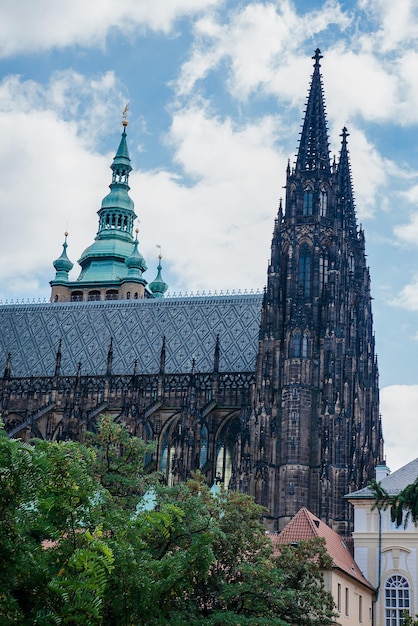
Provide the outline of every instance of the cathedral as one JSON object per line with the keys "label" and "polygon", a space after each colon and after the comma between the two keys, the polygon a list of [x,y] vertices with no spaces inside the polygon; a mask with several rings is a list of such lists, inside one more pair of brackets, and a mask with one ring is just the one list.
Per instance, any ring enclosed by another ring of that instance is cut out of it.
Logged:
{"label": "cathedral", "polygon": [[208,481],[250,494],[266,508],[265,525],[271,531],[280,530],[303,505],[342,535],[350,534],[352,522],[348,501],[342,497],[365,486],[374,475],[375,466],[383,459],[383,441],[379,407],[378,371],[372,315],[369,270],[366,261],[364,232],[357,224],[349,157],[347,128],[342,129],[339,158],[330,158],[319,50],[315,51],[312,75],[296,160],[287,166],[285,201],[281,203],[275,220],[264,294],[167,297],[160,256],[155,280],[148,284],[143,275],[147,267],[139,248],[134,205],[129,195],[130,160],[125,115],[121,140],[113,160],[110,190],[100,205],[96,239],[81,255],[78,279],[68,278],[73,265],[68,256],[66,236],[60,257],[55,261],[50,303],[0,306],[0,397],[2,418],[10,437],[82,440],[85,430],[94,430],[99,416],[106,413],[125,425],[132,434],[155,442],[155,451],[146,464],[147,471],[159,471],[169,485],[185,480],[198,469]]}

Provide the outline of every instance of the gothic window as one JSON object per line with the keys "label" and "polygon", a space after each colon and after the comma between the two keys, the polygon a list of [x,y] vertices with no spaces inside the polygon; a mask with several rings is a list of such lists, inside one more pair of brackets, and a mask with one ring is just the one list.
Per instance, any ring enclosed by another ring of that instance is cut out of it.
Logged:
{"label": "gothic window", "polygon": [[385,626],[401,626],[403,622],[402,616],[405,610],[409,613],[410,603],[410,588],[408,580],[403,575],[393,575],[386,580],[385,587]]}
{"label": "gothic window", "polygon": [[160,460],[160,469],[162,473],[165,477],[168,485],[172,486],[174,482],[173,470],[173,462],[175,455],[175,448],[172,444],[169,437],[169,433],[170,432],[166,431],[162,442]]}
{"label": "gothic window", "polygon": [[308,358],[308,334],[305,332],[304,331],[302,338],[302,358]]}
{"label": "gothic window", "polygon": [[200,454],[199,463],[199,468],[202,469],[204,465],[205,465],[207,461],[208,451],[208,433],[207,429],[204,425],[201,430]]}
{"label": "gothic window", "polygon": [[301,247],[299,257],[299,272],[298,274],[299,286],[302,290],[303,296],[307,298],[310,294],[311,270],[311,253],[309,248],[305,243]]}
{"label": "gothic window", "polygon": [[303,202],[303,216],[312,215],[313,205],[313,192],[312,187],[308,186],[307,186],[304,191]]}
{"label": "gothic window", "polygon": [[327,252],[325,250],[321,255],[319,261],[319,279],[320,289],[321,295],[324,291],[324,289],[328,281],[328,267],[329,265]]}
{"label": "gothic window", "polygon": [[216,475],[221,481],[226,489],[228,488],[229,484],[232,474],[232,446],[228,445],[225,446],[222,442],[219,442],[218,447],[217,457],[216,464]]}
{"label": "gothic window", "polygon": [[353,274],[355,269],[355,259],[353,253],[350,253],[349,256],[349,272]]}
{"label": "gothic window", "polygon": [[326,189],[323,187],[321,187],[320,192],[320,216],[322,217],[326,217],[327,213],[328,202],[328,198]]}
{"label": "gothic window", "polygon": [[294,332],[293,341],[293,357],[298,358],[300,358],[301,350],[301,335],[299,331]]}

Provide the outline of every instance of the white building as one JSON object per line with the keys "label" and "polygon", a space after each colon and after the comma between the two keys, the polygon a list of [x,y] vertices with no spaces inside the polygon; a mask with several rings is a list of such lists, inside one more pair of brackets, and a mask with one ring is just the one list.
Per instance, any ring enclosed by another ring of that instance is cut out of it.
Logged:
{"label": "white building", "polygon": [[[375,626],[401,626],[404,609],[414,616],[418,613],[418,529],[410,521],[406,528],[402,526],[398,528],[391,520],[390,510],[382,510],[376,507],[374,497],[370,489],[367,487],[345,496],[354,507],[354,531],[353,535],[355,560],[364,575],[377,589],[373,622]],[[387,466],[377,466],[376,471],[376,478],[389,495],[396,495],[408,485],[414,483],[418,476],[418,458],[391,474]]]}

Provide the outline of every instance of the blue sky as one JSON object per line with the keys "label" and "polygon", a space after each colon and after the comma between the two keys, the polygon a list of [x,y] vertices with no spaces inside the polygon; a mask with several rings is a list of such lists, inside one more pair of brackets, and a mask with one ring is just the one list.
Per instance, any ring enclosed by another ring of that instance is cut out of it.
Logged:
{"label": "blue sky", "polygon": [[49,282],[54,276],[52,261],[60,255],[64,230],[69,229],[68,254],[74,264],[93,239],[97,229],[97,211],[110,183],[110,164],[120,138],[122,109],[129,102],[128,139],[133,167],[131,193],[140,222],[140,248],[148,263],[148,281],[156,277],[157,244],[162,245],[164,274],[172,293],[264,288],[273,222],[284,182],[288,157],[293,161],[312,68],[312,52],[319,46],[323,54],[322,67],[332,153],[338,153],[341,128],[347,125],[358,218],[365,231],[372,282],[374,320],[381,381],[381,404],[388,464],[393,469],[416,457],[418,392],[418,208],[418,5],[412,0],[307,1],[137,0],[96,0],[59,3],[49,0],[17,0],[0,4],[0,203],[2,214],[0,234],[0,301],[50,298]]}

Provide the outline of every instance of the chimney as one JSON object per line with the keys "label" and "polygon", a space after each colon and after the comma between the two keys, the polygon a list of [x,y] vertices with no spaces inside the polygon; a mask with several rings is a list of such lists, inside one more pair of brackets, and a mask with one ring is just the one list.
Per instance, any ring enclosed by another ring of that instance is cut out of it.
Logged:
{"label": "chimney", "polygon": [[380,482],[390,474],[391,472],[389,468],[386,463],[385,461],[384,463],[377,465],[375,469],[375,476],[376,482]]}

